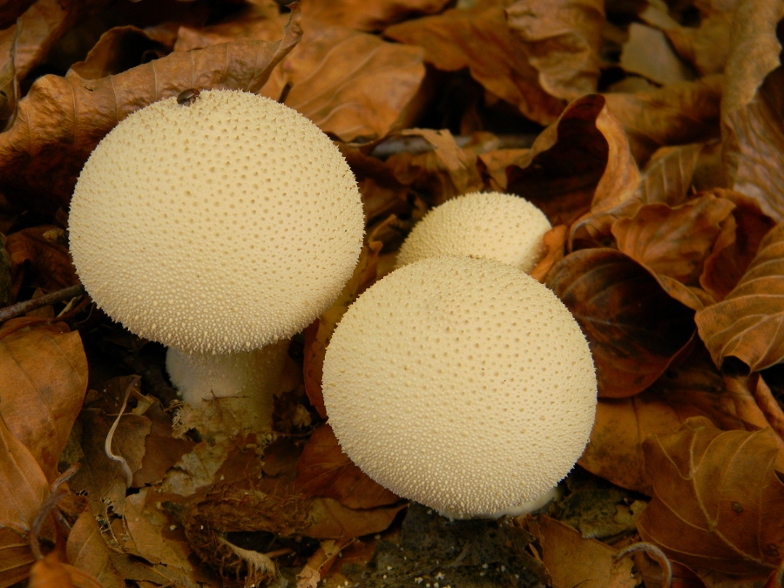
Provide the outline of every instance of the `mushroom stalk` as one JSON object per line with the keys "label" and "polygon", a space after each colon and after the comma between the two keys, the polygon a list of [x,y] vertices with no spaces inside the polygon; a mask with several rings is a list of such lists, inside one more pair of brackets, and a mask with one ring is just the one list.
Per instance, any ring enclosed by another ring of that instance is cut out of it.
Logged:
{"label": "mushroom stalk", "polygon": [[238,415],[243,422],[259,431],[272,429],[273,396],[281,392],[280,384],[290,341],[286,339],[253,351],[225,354],[211,354],[189,353],[170,347],[167,352],[166,367],[172,383],[178,390],[186,404],[197,406],[203,401],[218,398],[234,397],[247,399],[247,403],[242,403],[243,414]]}

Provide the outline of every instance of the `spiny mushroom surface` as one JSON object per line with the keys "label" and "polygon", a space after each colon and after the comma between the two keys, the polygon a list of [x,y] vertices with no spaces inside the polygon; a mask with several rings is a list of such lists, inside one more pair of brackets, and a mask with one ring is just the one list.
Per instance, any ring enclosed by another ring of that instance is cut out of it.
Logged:
{"label": "spiny mushroom surface", "polygon": [[329,421],[344,451],[371,478],[400,496],[416,500],[450,517],[499,516],[545,496],[572,468],[586,446],[594,420],[597,390],[594,367],[588,344],[573,316],[551,291],[519,270],[493,260],[458,257],[442,257],[423,260],[392,272],[361,295],[342,318],[327,349],[323,375],[323,393]]}
{"label": "spiny mushroom surface", "polygon": [[359,254],[364,227],[360,198],[354,177],[338,149],[315,125],[288,107],[254,94],[228,91],[204,91],[191,105],[180,105],[175,98],[164,99],[130,115],[102,140],[83,168],[72,199],[69,226],[72,254],[77,271],[91,297],[108,315],[139,335],[188,352],[227,353],[258,348],[297,333],[330,306],[350,276]]}
{"label": "spiny mushroom surface", "polygon": [[515,267],[527,273],[540,261],[545,252],[542,240],[544,234],[552,228],[543,212],[526,200],[517,196],[498,192],[482,193],[476,192],[455,197],[432,209],[413,229],[402,246],[397,258],[397,268],[426,258],[449,255],[461,255],[494,259]]}
{"label": "spiny mushroom surface", "polygon": [[[222,377],[217,366],[242,364],[254,370],[260,363],[253,350],[275,343],[300,331],[331,305],[351,275],[361,249],[364,226],[361,200],[354,176],[335,144],[312,123],[291,108],[254,94],[232,91],[203,91],[196,99],[179,104],[175,98],[164,99],[126,117],[99,143],[82,170],[72,199],[69,222],[71,252],[79,277],[98,306],[132,332],[170,347],[170,354],[191,354],[187,358],[175,357],[173,363],[206,362],[193,373],[205,374],[199,392],[188,391],[192,380],[175,382],[189,401],[230,380],[239,392],[248,394],[255,384]],[[214,361],[209,354],[245,353],[229,361]]]}

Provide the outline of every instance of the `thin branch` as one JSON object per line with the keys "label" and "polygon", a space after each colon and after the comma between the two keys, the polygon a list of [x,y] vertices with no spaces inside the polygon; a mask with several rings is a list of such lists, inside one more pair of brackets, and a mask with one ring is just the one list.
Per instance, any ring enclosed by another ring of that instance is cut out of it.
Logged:
{"label": "thin branch", "polygon": [[67,301],[84,294],[85,290],[83,285],[80,284],[63,289],[32,299],[17,303],[13,305],[0,309],[0,322],[3,322],[31,311],[57,303]]}

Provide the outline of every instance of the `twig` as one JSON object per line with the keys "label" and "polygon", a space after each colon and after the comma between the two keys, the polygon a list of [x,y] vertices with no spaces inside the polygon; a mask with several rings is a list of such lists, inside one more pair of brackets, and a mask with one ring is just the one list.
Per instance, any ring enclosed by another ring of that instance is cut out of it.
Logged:
{"label": "twig", "polygon": [[83,285],[80,284],[63,289],[32,299],[17,303],[13,305],[0,309],[0,323],[34,310],[60,302],[67,301],[84,294],[85,290]]}

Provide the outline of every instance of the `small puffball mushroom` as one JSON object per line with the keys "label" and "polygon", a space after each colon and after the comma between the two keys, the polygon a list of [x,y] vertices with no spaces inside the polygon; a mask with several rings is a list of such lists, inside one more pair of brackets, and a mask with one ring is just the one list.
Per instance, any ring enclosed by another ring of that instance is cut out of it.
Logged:
{"label": "small puffball mushroom", "polygon": [[398,268],[423,259],[440,256],[468,256],[494,259],[529,273],[546,253],[541,238],[552,228],[545,215],[535,206],[521,197],[497,192],[483,193],[475,192],[453,198],[434,208],[415,226],[401,247],[397,259]]}
{"label": "small puffball mushroom", "polygon": [[[268,394],[275,387],[285,359],[285,340],[309,324],[332,304],[353,272],[361,249],[364,227],[362,206],[355,178],[335,144],[311,122],[292,109],[256,94],[232,91],[205,91],[182,103],[172,96],[129,115],[100,142],[83,168],[72,198],[69,222],[71,252],[78,275],[96,304],[135,334],[170,346],[168,362],[171,378],[188,403],[210,396]],[[269,426],[271,415],[261,415],[262,426]]]}
{"label": "small puffball mushroom", "polygon": [[323,394],[329,421],[344,451],[372,479],[402,497],[410,498],[453,518],[490,517],[527,512],[542,505],[580,457],[589,438],[596,410],[597,387],[594,366],[588,344],[573,316],[550,290],[523,272],[494,260],[459,257],[443,257],[424,260],[396,270],[369,288],[352,304],[337,327],[327,349],[323,372]]}

